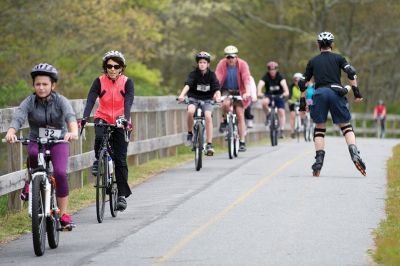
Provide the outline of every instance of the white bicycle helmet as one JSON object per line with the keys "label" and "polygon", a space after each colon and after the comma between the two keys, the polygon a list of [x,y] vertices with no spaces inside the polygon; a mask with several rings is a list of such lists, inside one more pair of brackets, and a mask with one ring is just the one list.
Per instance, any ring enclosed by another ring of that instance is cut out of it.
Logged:
{"label": "white bicycle helmet", "polygon": [[293,75],[293,79],[298,79],[299,80],[303,78],[303,77],[302,73],[296,73]]}
{"label": "white bicycle helmet", "polygon": [[126,63],[124,55],[120,52],[116,50],[112,50],[107,52],[106,52],[102,59],[103,61],[103,65],[105,64],[108,59],[113,58],[117,58],[121,59],[125,67],[126,65]]}
{"label": "white bicycle helmet", "polygon": [[332,33],[328,32],[321,32],[318,36],[318,41],[331,41],[331,43],[334,39],[334,37]]}
{"label": "white bicycle helmet", "polygon": [[234,45],[230,45],[226,47],[225,46],[224,52],[226,56],[236,56],[238,54],[238,50],[237,47],[233,46]]}
{"label": "white bicycle helmet", "polygon": [[33,80],[36,76],[41,75],[49,76],[50,78],[56,82],[58,81],[58,73],[57,69],[53,66],[47,63],[41,63],[33,67],[30,73]]}

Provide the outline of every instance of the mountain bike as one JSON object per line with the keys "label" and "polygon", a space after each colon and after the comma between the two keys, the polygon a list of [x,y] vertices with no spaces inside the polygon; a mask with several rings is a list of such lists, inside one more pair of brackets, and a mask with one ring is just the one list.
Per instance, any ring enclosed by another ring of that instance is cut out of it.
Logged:
{"label": "mountain bike", "polygon": [[187,104],[191,104],[195,105],[194,119],[192,149],[195,153],[195,168],[198,172],[202,167],[202,155],[205,148],[205,140],[204,142],[205,136],[205,118],[203,110],[203,105],[207,103],[210,104],[215,104],[214,100],[200,100],[193,98],[185,98],[183,103]]}
{"label": "mountain bike", "polygon": [[[58,247],[59,243],[59,232],[66,230],[71,231],[75,225],[71,224],[66,227],[62,227],[60,223],[60,211],[57,204],[56,193],[55,189],[56,185],[55,179],[53,175],[53,169],[51,161],[51,157],[50,146],[57,143],[67,143],[67,141],[53,137],[48,137],[58,131],[60,135],[61,130],[39,128],[39,135],[46,134],[49,136],[40,137],[35,140],[21,138],[16,141],[24,145],[35,141],[38,145],[38,154],[37,156],[38,164],[37,168],[31,169],[28,165],[29,188],[28,214],[32,219],[32,232],[34,252],[38,256],[42,256],[45,251],[46,232],[50,248],[54,249]],[[5,142],[5,138],[1,141]]]}
{"label": "mountain bike", "polygon": [[101,122],[97,123],[87,123],[84,125],[104,128],[104,134],[99,151],[98,164],[98,168],[96,176],[96,183],[94,187],[96,188],[96,212],[97,220],[100,224],[103,221],[106,201],[106,196],[109,195],[109,202],[110,210],[112,217],[116,217],[118,212],[117,205],[118,194],[118,190],[114,168],[114,163],[112,157],[112,152],[111,147],[109,142],[112,132],[118,128],[124,127],[125,141],[128,142],[129,138],[127,127],[124,125],[117,118],[117,125],[109,124]]}
{"label": "mountain bike", "polygon": [[[275,97],[280,97],[278,96],[272,96],[271,99],[268,113],[266,116],[265,124],[267,129],[267,133],[269,130],[269,136],[271,141],[271,145],[274,146],[278,146],[279,122],[278,109],[275,103]],[[267,96],[263,96],[262,98],[266,97]]]}
{"label": "mountain bike", "polygon": [[225,138],[228,143],[228,155],[230,159],[234,159],[233,158],[238,156],[239,144],[240,137],[239,136],[238,128],[237,115],[236,115],[234,106],[236,102],[244,100],[241,96],[237,95],[227,95],[221,97],[221,101],[223,101],[228,98],[229,100],[230,98],[230,103],[229,112],[227,113],[226,118],[227,126],[225,132]]}
{"label": "mountain bike", "polygon": [[301,125],[302,120],[300,114],[299,107],[300,103],[298,102],[297,101],[294,105],[295,115],[295,123],[294,132],[298,143],[300,140],[300,133],[302,130]]}
{"label": "mountain bike", "polygon": [[376,119],[376,134],[377,138],[384,138],[385,134],[385,118],[381,116],[378,116]]}

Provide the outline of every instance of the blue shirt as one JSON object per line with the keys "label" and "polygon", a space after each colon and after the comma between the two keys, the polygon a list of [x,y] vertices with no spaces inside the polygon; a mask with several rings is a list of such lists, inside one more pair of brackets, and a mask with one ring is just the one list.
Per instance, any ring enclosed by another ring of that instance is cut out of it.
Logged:
{"label": "blue shirt", "polygon": [[239,88],[237,80],[237,68],[235,65],[234,67],[228,66],[228,71],[227,76],[225,80],[223,88],[225,88],[231,90],[238,90]]}

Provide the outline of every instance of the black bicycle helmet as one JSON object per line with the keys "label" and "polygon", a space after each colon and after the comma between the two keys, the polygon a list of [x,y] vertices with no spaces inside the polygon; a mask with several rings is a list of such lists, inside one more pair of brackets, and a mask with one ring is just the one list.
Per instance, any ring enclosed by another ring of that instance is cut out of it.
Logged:
{"label": "black bicycle helmet", "polygon": [[39,75],[49,76],[54,82],[57,82],[59,77],[58,78],[58,73],[57,69],[53,66],[49,64],[45,63],[41,63],[33,67],[30,74],[31,74],[32,79]]}
{"label": "black bicycle helmet", "polygon": [[211,58],[210,54],[204,51],[202,51],[198,53],[195,58],[197,63],[198,63],[200,59],[205,59],[209,64],[211,59]]}

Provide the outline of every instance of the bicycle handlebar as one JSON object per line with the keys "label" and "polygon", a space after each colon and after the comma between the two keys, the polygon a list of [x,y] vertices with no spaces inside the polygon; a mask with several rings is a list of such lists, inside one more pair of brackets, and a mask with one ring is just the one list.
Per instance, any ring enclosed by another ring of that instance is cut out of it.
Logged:
{"label": "bicycle handlebar", "polygon": [[[12,143],[20,143],[24,145],[25,145],[31,142],[39,142],[42,144],[50,144],[63,143],[67,143],[69,142],[61,138],[60,139],[56,138],[42,138],[38,137],[36,140],[32,140],[27,138],[21,137],[23,138],[17,138],[17,140]],[[6,139],[2,139],[2,143],[6,143],[7,141]]]}
{"label": "bicycle handlebar", "polygon": [[221,101],[222,101],[228,98],[231,99],[238,100],[236,101],[241,101],[243,100],[242,96],[238,95],[223,95],[225,96],[221,96]]}
{"label": "bicycle handlebar", "polygon": [[[206,103],[213,105],[215,105],[219,104],[219,103],[213,100],[200,100],[198,99],[185,97],[184,100],[185,101],[179,102],[180,104],[182,103],[186,104],[197,103],[203,104],[202,105]],[[178,101],[178,98],[175,99]]]}

